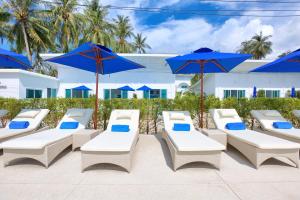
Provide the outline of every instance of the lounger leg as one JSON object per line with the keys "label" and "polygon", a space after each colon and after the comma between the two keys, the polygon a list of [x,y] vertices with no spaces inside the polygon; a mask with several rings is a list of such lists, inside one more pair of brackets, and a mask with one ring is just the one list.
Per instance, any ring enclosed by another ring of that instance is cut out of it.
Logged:
{"label": "lounger leg", "polygon": [[9,164],[10,163],[5,161],[4,163],[4,167],[7,167]]}
{"label": "lounger leg", "polygon": [[299,163],[299,154],[298,153],[294,155],[289,157],[289,158],[296,166],[296,168],[300,168]]}

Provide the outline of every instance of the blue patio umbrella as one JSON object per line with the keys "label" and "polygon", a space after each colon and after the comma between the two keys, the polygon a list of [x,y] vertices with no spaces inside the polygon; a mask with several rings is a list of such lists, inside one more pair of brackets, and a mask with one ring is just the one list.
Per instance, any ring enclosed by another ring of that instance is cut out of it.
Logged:
{"label": "blue patio umbrella", "polygon": [[149,92],[152,90],[151,88],[145,85],[137,89],[139,91],[143,91],[148,92],[148,98],[150,98]]}
{"label": "blue patio umbrella", "polygon": [[257,89],[255,85],[253,88],[253,93],[252,97],[255,98],[257,97]]}
{"label": "blue patio umbrella", "polygon": [[144,91],[148,91],[153,90],[151,88],[145,85],[135,90]]}
{"label": "blue patio umbrella", "polygon": [[283,73],[291,73],[300,72],[300,49],[297,50],[289,54],[274,61],[259,67],[251,71],[252,72],[264,72]]}
{"label": "blue patio umbrella", "polygon": [[30,62],[29,61],[27,57],[20,54],[18,54],[14,52],[9,51],[0,48],[0,68],[7,68],[18,69],[22,69],[27,70],[25,69],[31,68]]}
{"label": "blue patio umbrella", "polygon": [[294,98],[296,97],[296,92],[295,87],[292,87],[291,90],[291,97]]}
{"label": "blue patio umbrella", "polygon": [[91,89],[83,85],[81,86],[79,86],[71,89],[75,90],[80,90],[87,91],[91,90]]}
{"label": "blue patio umbrella", "polygon": [[203,113],[204,107],[203,86],[203,73],[224,73],[228,72],[236,66],[241,63],[252,56],[248,54],[226,53],[218,52],[212,50],[208,48],[201,48],[191,53],[182,56],[178,56],[166,59],[171,68],[173,74],[200,74],[200,108],[201,112],[200,113],[199,124],[202,129],[203,127]]}
{"label": "blue patio umbrella", "polygon": [[117,88],[118,90],[127,91],[136,91],[134,89],[127,85],[119,88]]}
{"label": "blue patio umbrella", "polygon": [[97,129],[97,121],[98,99],[98,86],[99,74],[105,75],[106,74],[110,74],[123,71],[135,69],[145,68],[145,67],[120,56],[113,52],[108,48],[104,46],[89,42],[83,44],[77,48],[63,55],[57,57],[51,58],[46,61],[48,61],[61,64],[88,71],[96,73],[96,98],[95,103],[94,124],[94,128]]}
{"label": "blue patio umbrella", "polygon": [[[149,93],[152,89],[149,87],[145,85],[141,87],[136,90],[141,91],[148,92],[148,100],[150,98],[150,94]],[[148,135],[149,129],[149,116],[148,118],[149,114],[148,113],[150,112],[147,111],[147,124],[146,131]],[[147,99],[147,108],[149,111],[149,104]]]}

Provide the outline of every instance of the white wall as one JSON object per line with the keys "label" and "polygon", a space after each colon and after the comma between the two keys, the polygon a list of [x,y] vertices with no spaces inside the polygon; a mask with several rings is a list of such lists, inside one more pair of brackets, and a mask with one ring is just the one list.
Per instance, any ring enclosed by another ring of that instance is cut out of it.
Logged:
{"label": "white wall", "polygon": [[26,89],[37,89],[42,90],[42,97],[45,98],[47,97],[47,88],[58,88],[59,84],[58,79],[51,77],[35,73],[22,70],[14,69],[1,69],[0,72],[0,97],[12,98],[23,99],[21,98],[26,98]]}
{"label": "white wall", "polygon": [[17,74],[9,73],[1,73],[0,71],[0,97],[10,98],[14,98],[19,99],[20,97],[19,90],[20,92],[20,84],[19,77]]}
{"label": "white wall", "polygon": [[[104,89],[116,89],[125,85],[128,85],[133,88],[136,89],[144,85],[146,85],[153,89],[167,89],[167,98],[175,98],[175,75],[171,73],[171,71],[168,65],[166,65],[165,60],[166,56],[157,56],[153,55],[148,56],[134,55],[123,55],[124,57],[147,67],[144,69],[139,69],[116,73],[108,75],[99,75],[99,98],[104,98]],[[93,90],[89,94],[95,94],[95,74],[90,72],[85,71],[75,68],[51,63],[51,65],[55,65],[58,71],[58,76],[60,83],[58,94],[59,97],[65,97],[65,89],[70,89],[82,85],[84,85]],[[128,97],[131,98],[135,92],[138,98],[143,98],[143,91],[136,91],[134,92],[128,92]]]}
{"label": "white wall", "polygon": [[176,91],[179,92],[183,92],[189,89],[190,88],[184,89],[182,89],[181,86],[182,84],[186,84],[188,87],[191,86],[191,82],[190,82],[192,77],[194,76],[192,75],[176,75],[175,78],[175,83]]}
{"label": "white wall", "polygon": [[253,87],[256,86],[258,90],[262,89],[267,90],[280,90],[280,96],[285,97],[286,92],[292,88],[290,87],[296,87],[296,90],[300,88],[300,74],[294,73],[229,73],[225,74],[212,74],[215,78],[215,95],[220,98],[223,98],[224,95],[223,92],[224,89],[246,89],[246,97],[251,97],[253,93]]}
{"label": "white wall", "polygon": [[[224,96],[224,90],[245,90],[245,97],[249,98],[252,97],[253,91],[253,87],[255,86],[257,87],[257,91],[261,89],[266,90],[280,90],[280,97],[285,97],[286,93],[291,90],[292,86],[296,88],[296,90],[300,90],[300,73],[217,73],[215,74],[206,74],[204,80],[204,92],[208,95],[215,95],[216,97],[223,98]],[[197,94],[199,94],[200,86],[199,82],[192,86],[191,90]]]}
{"label": "white wall", "polygon": [[48,77],[50,78],[43,77],[33,76],[29,74],[20,74],[20,98],[26,98],[26,89],[35,89],[42,90],[42,98],[47,98],[47,88],[51,88],[56,89],[58,88],[59,84],[58,80],[53,78]]}
{"label": "white wall", "polygon": [[[215,78],[214,74],[205,74],[204,77],[204,93],[207,95],[215,95]],[[197,94],[201,93],[200,92],[200,81],[198,81],[196,85],[195,83],[191,88],[191,91]]]}

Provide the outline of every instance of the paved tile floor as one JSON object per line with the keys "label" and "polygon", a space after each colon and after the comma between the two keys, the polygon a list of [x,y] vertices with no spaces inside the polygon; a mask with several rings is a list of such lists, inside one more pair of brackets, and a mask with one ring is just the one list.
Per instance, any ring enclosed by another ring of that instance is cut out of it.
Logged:
{"label": "paved tile floor", "polygon": [[114,200],[132,199],[145,200],[154,200],[158,199],[169,200],[214,199],[218,200],[237,199],[254,200],[259,199],[268,200],[291,199],[300,200],[300,170],[289,165],[289,161],[283,159],[279,160],[272,159],[265,162],[263,166],[257,170],[238,152],[234,148],[229,148],[222,156],[222,161],[221,170],[217,170],[205,163],[195,163],[187,165],[175,172],[171,168],[171,164],[170,155],[166,145],[162,140],[160,136],[146,135],[141,135],[137,147],[134,159],[132,173],[128,173],[116,166],[110,165],[98,165],[81,174],[80,169],[80,151],[71,152],[69,148],[61,154],[47,170],[38,163],[32,160],[23,160],[5,168],[3,166],[2,156],[0,156],[0,200],[89,200],[103,199]]}

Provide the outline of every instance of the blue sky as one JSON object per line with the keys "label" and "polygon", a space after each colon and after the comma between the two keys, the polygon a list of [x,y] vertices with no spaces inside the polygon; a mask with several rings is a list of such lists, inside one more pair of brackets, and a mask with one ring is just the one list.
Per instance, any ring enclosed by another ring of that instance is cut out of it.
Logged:
{"label": "blue sky", "polygon": [[[300,29],[300,17],[278,18],[272,18],[236,16],[232,17],[228,16],[203,16],[192,13],[178,13],[166,12],[160,13],[110,9],[109,19],[119,14],[127,15],[130,17],[132,24],[137,32],[142,32],[147,38],[147,42],[153,48],[148,52],[153,53],[185,53],[201,47],[209,47],[213,49],[228,52],[237,50],[242,42],[249,39],[255,34],[261,31],[266,35],[272,35],[271,41],[273,42],[273,52],[268,58],[274,58],[279,54],[286,51],[300,48],[300,39],[299,35]],[[300,3],[296,4],[256,3],[251,3],[223,2],[209,2],[201,0],[170,0],[166,1],[148,0],[100,0],[103,5],[143,7],[150,7],[187,10],[220,9],[287,9],[300,7]],[[270,12],[264,13],[255,13],[260,15],[287,14],[300,14],[300,12],[295,11],[293,12],[280,12],[274,13]],[[238,14],[256,14],[247,12],[238,12]],[[8,48],[8,44],[1,44],[2,48]],[[232,14],[232,12],[227,12],[223,14]],[[80,1],[81,4],[86,1]]]}

